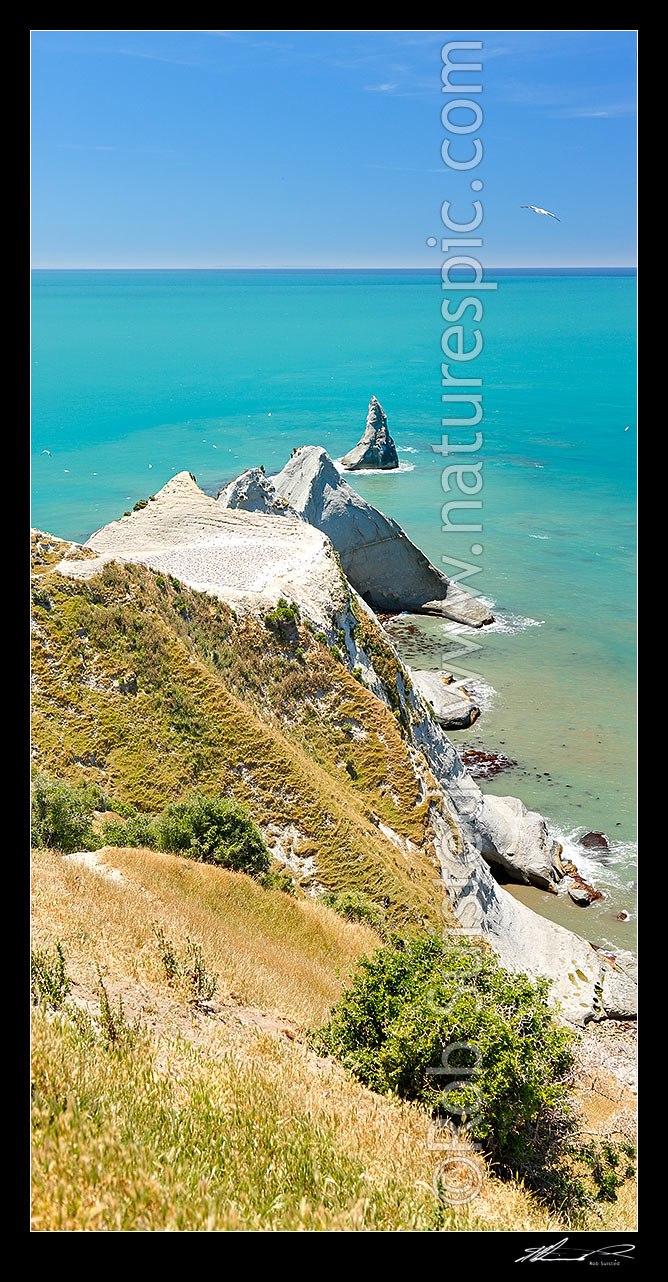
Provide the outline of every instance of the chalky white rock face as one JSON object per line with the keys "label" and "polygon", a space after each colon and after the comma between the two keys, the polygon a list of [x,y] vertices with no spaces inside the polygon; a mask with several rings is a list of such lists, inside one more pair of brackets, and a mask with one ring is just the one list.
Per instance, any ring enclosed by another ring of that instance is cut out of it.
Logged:
{"label": "chalky white rock face", "polygon": [[396,448],[388,430],[386,414],[375,396],[372,396],[369,406],[365,430],[359,443],[347,454],[341,460],[343,466],[348,470],[381,469],[389,470],[398,468],[399,464]]}
{"label": "chalky white rock face", "polygon": [[480,710],[464,691],[454,685],[448,686],[434,673],[409,669],[408,670],[413,686],[421,697],[429,704],[438,722],[446,728],[457,729],[470,727],[479,718]]}
{"label": "chalky white rock face", "polygon": [[347,484],[324,449],[316,446],[304,446],[297,450],[280,473],[271,478],[276,492],[301,516],[328,536],[339,555],[345,574],[358,593],[377,610],[391,612],[434,613],[477,628],[494,619],[486,606],[446,578],[411,541],[399,525],[369,504]]}
{"label": "chalky white rock face", "polygon": [[98,559],[69,563],[67,572],[86,578],[98,572],[104,561],[116,559],[143,563],[164,574],[176,577],[195,589],[211,593],[238,609],[267,610],[273,608],[280,597],[297,603],[305,616],[320,626],[330,626],[332,609],[345,606],[346,593],[329,540],[320,532],[295,516],[289,517],[227,509],[201,491],[188,472],[181,472],[166,484],[147,506],[100,529],[84,545],[98,554]]}
{"label": "chalky white rock face", "polygon": [[221,490],[216,499],[221,507],[251,512],[260,512],[276,516],[291,516],[295,519],[299,519],[286,500],[278,496],[271,481],[260,468],[252,468],[247,470]]}
{"label": "chalky white rock face", "polygon": [[[637,1010],[635,962],[631,955],[618,953],[613,962],[584,939],[567,929],[542,917],[515,899],[495,881],[489,866],[467,833],[466,821],[462,826],[465,837],[463,849],[454,850],[448,826],[434,806],[432,814],[436,850],[440,861],[444,885],[448,888],[448,900],[463,929],[474,936],[479,935],[486,939],[508,970],[551,979],[550,998],[564,1019],[576,1025],[607,1018],[634,1018]],[[452,802],[454,789],[445,787],[446,797]],[[455,812],[461,821],[464,814]]]}

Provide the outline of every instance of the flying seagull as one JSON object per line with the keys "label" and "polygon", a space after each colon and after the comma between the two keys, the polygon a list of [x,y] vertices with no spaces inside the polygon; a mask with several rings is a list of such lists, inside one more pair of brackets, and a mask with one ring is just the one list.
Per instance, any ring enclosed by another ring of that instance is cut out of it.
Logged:
{"label": "flying seagull", "polygon": [[47,454],[50,458],[51,456],[51,451],[47,449],[43,449],[41,453],[43,454]]}
{"label": "flying seagull", "polygon": [[537,214],[549,216],[554,218],[558,221],[561,221],[556,215],[542,208],[531,205],[521,206],[521,208],[530,209],[537,213]]}

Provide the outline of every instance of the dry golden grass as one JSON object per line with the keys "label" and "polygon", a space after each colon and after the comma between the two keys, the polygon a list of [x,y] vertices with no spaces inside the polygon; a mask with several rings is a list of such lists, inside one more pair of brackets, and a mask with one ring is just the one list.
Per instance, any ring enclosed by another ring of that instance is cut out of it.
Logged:
{"label": "dry golden grass", "polygon": [[[99,964],[113,1001],[121,994],[128,1014],[141,1017],[146,1034],[129,1050],[110,1050],[88,1039],[70,1018],[36,1010],[33,1039],[35,1098],[34,1125],[33,1226],[36,1231],[510,1231],[568,1229],[521,1187],[486,1177],[478,1197],[465,1208],[450,1210],[435,1195],[431,1180],[441,1157],[428,1146],[428,1117],[416,1107],[374,1095],[347,1076],[335,1062],[317,1057],[300,1042],[300,1028],[320,1022],[341,990],[341,978],[357,957],[379,945],[374,931],[346,922],[324,906],[262,889],[248,877],[151,851],[108,849],[97,853],[100,862],[122,874],[122,882],[48,851],[34,854],[33,934],[40,946],[62,941],[76,1004],[93,1012]],[[220,986],[209,1014],[193,1011],[180,987],[168,983],[155,940],[153,926],[158,923],[180,952],[188,936],[201,944],[208,971],[218,971]],[[630,1228],[628,1198],[614,1210],[607,1228]]]}
{"label": "dry golden grass", "polygon": [[104,849],[96,854],[100,862],[121,872],[125,879],[121,884],[52,852],[35,852],[33,863],[34,887],[33,929],[36,941],[61,939],[73,978],[89,986],[95,984],[98,963],[111,980],[127,978],[154,986],[158,992],[169,992],[156,943],[153,925],[157,923],[180,950],[189,936],[201,945],[209,969],[219,973],[218,999],[256,1005],[305,1027],[322,1021],[342,989],[335,970],[346,973],[359,956],[381,945],[380,938],[369,928],[348,922],[324,905],[262,888],[248,876],[150,850]]}

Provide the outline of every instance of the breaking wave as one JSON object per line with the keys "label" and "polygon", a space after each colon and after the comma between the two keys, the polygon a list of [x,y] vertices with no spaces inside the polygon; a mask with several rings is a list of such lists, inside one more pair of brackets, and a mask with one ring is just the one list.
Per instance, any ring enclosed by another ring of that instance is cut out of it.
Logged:
{"label": "breaking wave", "polygon": [[542,626],[546,620],[537,620],[530,617],[508,611],[499,610],[492,599],[482,596],[475,598],[486,606],[494,616],[494,622],[485,626],[481,629],[475,629],[463,624],[445,621],[444,625],[446,629],[458,632],[463,631],[473,634],[484,635],[491,632],[496,632],[511,635],[521,633],[529,628]]}
{"label": "breaking wave", "polygon": [[340,459],[333,460],[336,468],[342,475],[347,476],[351,474],[374,475],[394,475],[398,472],[411,472],[415,469],[415,465],[400,461],[398,467],[399,468],[387,469],[380,468],[376,469],[370,468],[356,469],[350,470],[343,467]]}

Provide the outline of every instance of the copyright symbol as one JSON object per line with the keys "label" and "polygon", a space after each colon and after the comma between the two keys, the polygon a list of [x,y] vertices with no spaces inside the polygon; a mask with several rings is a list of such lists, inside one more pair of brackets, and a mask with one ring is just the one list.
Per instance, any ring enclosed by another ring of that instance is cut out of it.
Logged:
{"label": "copyright symbol", "polygon": [[484,1178],[484,1170],[475,1158],[462,1154],[458,1154],[441,1161],[433,1173],[433,1187],[440,1200],[450,1205],[463,1205],[477,1196],[481,1190]]}

